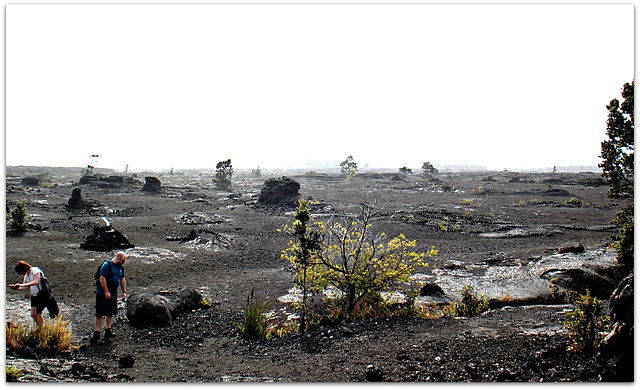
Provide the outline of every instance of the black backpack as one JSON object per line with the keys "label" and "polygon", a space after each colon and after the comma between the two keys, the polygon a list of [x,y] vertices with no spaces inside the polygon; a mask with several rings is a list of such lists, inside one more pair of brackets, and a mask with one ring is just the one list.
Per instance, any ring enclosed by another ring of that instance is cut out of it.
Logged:
{"label": "black backpack", "polygon": [[[95,285],[97,286],[101,286],[100,283],[100,275],[101,269],[104,264],[104,261],[103,263],[99,265],[96,271],[95,276]],[[106,262],[108,265],[108,271],[107,276],[108,276],[111,270],[111,265],[110,261],[106,261]]]}

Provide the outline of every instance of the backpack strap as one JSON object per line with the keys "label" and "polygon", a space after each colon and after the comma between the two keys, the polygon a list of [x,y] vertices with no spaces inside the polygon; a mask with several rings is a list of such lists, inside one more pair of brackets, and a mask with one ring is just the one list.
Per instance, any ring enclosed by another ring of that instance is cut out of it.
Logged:
{"label": "backpack strap", "polygon": [[36,285],[38,288],[38,294],[42,289],[41,284],[42,286],[44,276],[44,272],[40,269],[40,270],[39,274],[42,276],[40,276],[38,284]]}
{"label": "backpack strap", "polygon": [[110,275],[111,271],[111,265],[112,261],[110,260],[105,261],[107,262],[108,269],[107,272],[107,279],[109,275]]}

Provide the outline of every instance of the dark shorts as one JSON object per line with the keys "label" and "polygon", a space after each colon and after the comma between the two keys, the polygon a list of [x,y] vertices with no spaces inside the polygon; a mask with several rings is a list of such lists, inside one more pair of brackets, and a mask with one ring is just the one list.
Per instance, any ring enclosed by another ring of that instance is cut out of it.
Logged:
{"label": "dark shorts", "polygon": [[95,306],[96,310],[95,314],[96,318],[100,318],[106,316],[112,316],[116,315],[117,311],[117,297],[115,294],[111,296],[111,298],[107,300],[105,295],[100,294],[96,294],[96,304]]}
{"label": "dark shorts", "polygon": [[47,305],[47,300],[42,297],[35,295],[37,296],[31,296],[31,308],[35,307],[36,309],[36,314],[40,314],[44,311],[43,310]]}

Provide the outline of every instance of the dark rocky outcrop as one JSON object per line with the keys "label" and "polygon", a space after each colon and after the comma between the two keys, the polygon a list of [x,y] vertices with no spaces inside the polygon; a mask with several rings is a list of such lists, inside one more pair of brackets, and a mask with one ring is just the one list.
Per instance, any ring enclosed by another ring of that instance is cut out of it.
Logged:
{"label": "dark rocky outcrop", "polygon": [[187,288],[173,292],[164,292],[156,293],[147,289],[143,289],[133,292],[128,298],[126,304],[126,314],[132,326],[139,327],[163,327],[170,326],[174,318],[185,312],[200,308],[203,297],[199,292],[192,288]]}
{"label": "dark rocky outcrop", "polygon": [[95,182],[99,181],[99,177],[94,175],[85,175],[81,177],[78,183],[81,184],[91,184]]}
{"label": "dark rocky outcrop", "polygon": [[420,296],[436,296],[440,297],[445,295],[445,293],[441,287],[434,283],[426,283],[421,287],[420,292]]}
{"label": "dark rocky outcrop", "polygon": [[585,252],[585,250],[584,246],[580,243],[576,242],[572,242],[570,243],[566,243],[560,247],[557,251],[558,254],[569,253],[574,253],[576,254]]}
{"label": "dark rocky outcrop", "polygon": [[551,284],[559,286],[560,290],[572,291],[583,296],[588,289],[592,295],[602,300],[608,299],[618,284],[626,274],[623,269],[616,261],[615,252],[610,250],[591,250],[575,254],[572,250],[562,254],[556,254],[549,256],[545,256],[539,260],[532,261],[527,264],[525,269]]}
{"label": "dark rocky outcrop", "polygon": [[85,184],[89,184],[100,187],[111,188],[118,187],[126,185],[135,185],[138,183],[135,178],[131,177],[124,176],[118,175],[112,175],[108,176],[103,174],[96,174],[92,175],[85,175],[80,178],[78,184],[82,185]]}
{"label": "dark rocky outcrop", "polygon": [[301,196],[299,193],[300,185],[297,181],[285,176],[278,178],[272,178],[267,180],[262,187],[258,203],[265,205],[274,205],[286,207],[297,207],[297,203]]}
{"label": "dark rocky outcrop", "polygon": [[88,236],[83,243],[79,244],[81,248],[86,250],[101,251],[110,251],[118,249],[124,249],[133,248],[134,246],[126,237],[110,225],[106,226],[100,227],[94,227],[94,231],[92,235]]}
{"label": "dark rocky outcrop", "polygon": [[158,178],[149,176],[150,177],[145,177],[145,183],[142,189],[142,191],[149,192],[158,192],[162,190],[161,182]]}
{"label": "dark rocky outcrop", "polygon": [[541,275],[542,278],[555,281],[558,286],[566,290],[574,291],[580,294],[585,294],[588,289],[592,295],[601,298],[609,296],[615,287],[615,282],[608,276],[598,270],[586,268],[576,264],[575,268],[559,269],[549,269],[545,274]]}
{"label": "dark rocky outcrop", "polygon": [[74,188],[71,197],[66,205],[66,208],[71,209],[81,209],[85,207],[85,205],[82,199],[81,193],[81,189],[79,188]]}
{"label": "dark rocky outcrop", "polygon": [[596,359],[600,376],[602,381],[630,382],[634,381],[634,304],[633,281],[634,277],[632,273],[621,281],[610,297],[609,308],[611,319],[613,325],[611,331],[599,345]]}
{"label": "dark rocky outcrop", "polygon": [[21,180],[21,184],[25,186],[36,187],[40,186],[40,180],[39,178],[30,176],[31,177],[26,177]]}

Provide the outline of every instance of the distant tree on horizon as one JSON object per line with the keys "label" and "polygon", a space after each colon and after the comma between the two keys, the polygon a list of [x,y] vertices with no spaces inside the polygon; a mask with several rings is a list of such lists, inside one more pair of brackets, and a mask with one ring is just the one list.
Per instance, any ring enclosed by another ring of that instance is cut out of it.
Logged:
{"label": "distant tree on horizon", "polygon": [[233,168],[231,163],[231,159],[218,162],[216,166],[216,177],[213,182],[220,188],[225,189],[231,189],[231,181],[233,174]]}
{"label": "distant tree on horizon", "polygon": [[422,166],[424,176],[428,176],[439,173],[438,172],[438,169],[433,166],[430,162],[424,162]]}
{"label": "distant tree on horizon", "polygon": [[348,174],[346,175],[352,174],[353,171],[357,172],[357,164],[354,160],[352,156],[353,155],[349,155],[346,160],[340,163],[341,169],[341,173],[344,174]]}

